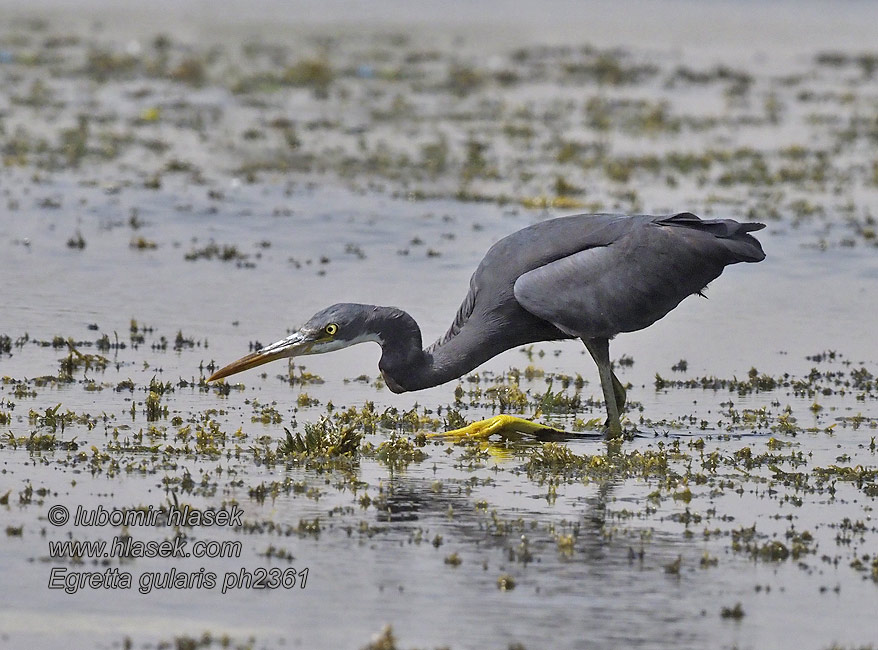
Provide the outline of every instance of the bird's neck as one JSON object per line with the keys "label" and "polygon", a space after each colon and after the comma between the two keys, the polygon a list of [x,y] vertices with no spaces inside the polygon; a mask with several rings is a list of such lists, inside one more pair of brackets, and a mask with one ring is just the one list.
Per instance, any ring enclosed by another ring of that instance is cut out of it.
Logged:
{"label": "bird's neck", "polygon": [[499,352],[488,345],[469,347],[461,334],[444,339],[426,350],[422,349],[422,337],[420,328],[412,316],[400,309],[389,307],[376,307],[371,318],[371,324],[381,343],[382,351],[379,368],[389,388],[396,393],[425,389],[445,383],[462,376]]}
{"label": "bird's neck", "polygon": [[405,311],[392,307],[375,307],[369,318],[370,329],[377,335],[382,348],[382,354],[379,364],[379,368],[389,388],[396,393],[412,390],[409,386],[413,370],[421,367],[425,364],[421,331],[416,321]]}

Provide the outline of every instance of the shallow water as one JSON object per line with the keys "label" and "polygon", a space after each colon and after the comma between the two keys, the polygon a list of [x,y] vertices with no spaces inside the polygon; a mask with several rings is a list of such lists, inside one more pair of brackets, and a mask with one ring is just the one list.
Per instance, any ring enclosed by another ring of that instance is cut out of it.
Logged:
{"label": "shallow water", "polygon": [[[4,302],[0,323],[10,348],[0,356],[0,512],[6,528],[0,547],[0,638],[11,647],[153,647],[193,639],[210,648],[228,635],[232,647],[363,647],[388,624],[401,647],[502,648],[704,647],[853,648],[878,640],[878,597],[875,344],[878,262],[872,207],[878,199],[874,152],[878,91],[865,37],[853,28],[846,43],[833,38],[868,20],[848,5],[825,25],[803,9],[803,31],[823,34],[807,46],[791,40],[782,15],[749,3],[716,3],[686,19],[708,23],[744,6],[776,18],[760,23],[758,57],[747,51],[733,20],[708,61],[699,43],[648,41],[591,27],[579,38],[547,18],[543,33],[514,22],[482,40],[466,16],[430,33],[424,42],[403,37],[396,20],[356,33],[334,23],[316,27],[304,38],[270,34],[265,51],[244,54],[253,27],[129,24],[107,11],[103,25],[40,8],[44,23],[16,17],[0,35],[3,77],[0,260]],[[764,220],[765,262],[728,268],[702,298],[692,297],[646,331],[619,336],[610,346],[619,376],[629,387],[629,441],[610,446],[585,421],[603,416],[597,372],[580,343],[549,343],[502,354],[460,381],[413,394],[393,395],[378,381],[376,345],[296,361],[319,381],[291,382],[284,362],[235,377],[228,392],[202,383],[209,370],[279,338],[328,303],[348,301],[398,305],[412,312],[429,342],[446,331],[482,254],[497,239],[539,219],[588,209],[654,212],[687,208],[705,216]],[[472,421],[506,410],[532,417],[542,402],[541,419],[566,429],[586,429],[559,443],[587,462],[542,466],[543,443],[528,437],[471,444],[416,438],[414,429],[440,428],[453,411]],[[368,412],[414,412],[368,430],[354,462],[338,464],[277,453],[285,434],[353,408]],[[50,507],[163,508],[174,504],[242,510],[243,526],[52,526]],[[49,558],[49,544],[69,539],[107,541],[126,532],[134,539],[241,542],[241,552],[232,558]],[[220,590],[225,574],[262,569],[308,571],[304,588]],[[47,589],[53,566],[79,572],[128,571],[133,588]],[[141,575],[215,571],[220,585],[138,592]],[[292,70],[303,57],[324,57],[333,76],[324,89],[317,73],[301,84],[257,77],[269,69]],[[398,438],[427,454],[425,460],[389,460],[374,449]],[[105,358],[106,369],[63,366],[73,351]],[[548,413],[549,390],[580,401]],[[710,162],[675,163],[673,156],[709,152]],[[153,41],[158,30],[170,34],[165,56]],[[146,412],[151,390],[168,411]],[[202,78],[179,66],[188,58],[204,68]],[[526,401],[503,404],[518,386]],[[620,51],[580,50],[586,42]],[[679,81],[694,71],[708,80]]]}

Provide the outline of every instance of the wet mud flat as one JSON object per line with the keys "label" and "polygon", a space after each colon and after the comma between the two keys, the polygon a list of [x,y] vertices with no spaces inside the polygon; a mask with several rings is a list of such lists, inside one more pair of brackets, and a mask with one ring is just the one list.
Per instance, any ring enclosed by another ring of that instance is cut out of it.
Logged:
{"label": "wet mud flat", "polygon": [[[13,13],[0,29],[0,276],[4,306],[0,315],[0,638],[12,647],[357,648],[727,647],[868,648],[878,643],[878,537],[874,509],[878,495],[878,356],[873,335],[878,288],[878,52],[856,42],[810,49],[779,42],[754,53],[626,43],[610,46],[536,33],[514,39],[469,28],[328,25],[290,28],[132,24],[49,12]],[[655,327],[614,340],[610,351],[630,399],[625,441],[605,441],[598,374],[580,344],[555,342],[507,352],[458,381],[416,394],[393,395],[380,379],[374,345],[267,366],[214,386],[203,381],[217,367],[279,337],[325,305],[344,300],[399,305],[419,319],[427,343],[446,331],[483,251],[503,235],[548,216],[587,211],[658,212],[685,210],[706,216],[763,221],[764,263],[729,268],[702,299],[692,297]],[[571,432],[559,440],[516,435],[459,441],[432,435],[500,412],[530,417]]]}

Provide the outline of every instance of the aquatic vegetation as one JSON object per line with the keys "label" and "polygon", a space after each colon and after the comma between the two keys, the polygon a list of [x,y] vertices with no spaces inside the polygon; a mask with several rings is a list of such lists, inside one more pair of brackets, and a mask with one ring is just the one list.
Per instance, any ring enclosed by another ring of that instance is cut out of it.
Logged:
{"label": "aquatic vegetation", "polygon": [[382,630],[380,634],[375,635],[370,643],[363,647],[363,650],[396,650],[398,649],[396,637],[394,636],[391,625],[386,625]]}
{"label": "aquatic vegetation", "polygon": [[303,59],[293,64],[285,69],[281,78],[283,83],[291,85],[313,86],[313,87],[324,90],[333,81],[334,75],[332,69],[326,61],[319,59]]}
{"label": "aquatic vegetation", "polygon": [[304,435],[298,432],[294,434],[285,427],[286,438],[278,444],[278,454],[291,455],[301,457],[331,457],[341,456],[354,457],[358,452],[363,433],[352,426],[340,425],[325,417],[314,423],[306,423],[304,427]]}
{"label": "aquatic vegetation", "polygon": [[729,619],[738,620],[742,619],[745,615],[745,613],[740,602],[737,602],[734,606],[730,607],[723,606],[721,610],[720,616],[725,619]]}
{"label": "aquatic vegetation", "polygon": [[544,394],[539,397],[538,402],[538,410],[544,413],[575,413],[579,412],[581,405],[581,396],[577,393],[570,395],[566,394],[566,391],[553,391],[550,383]]}
{"label": "aquatic vegetation", "polygon": [[58,412],[62,405],[60,403],[55,406],[46,408],[44,414],[31,410],[29,414],[29,421],[38,426],[47,428],[54,433],[59,427],[62,433],[67,425],[72,419],[74,415],[69,412],[63,414]]}
{"label": "aquatic vegetation", "polygon": [[216,259],[225,262],[234,262],[238,265],[246,264],[249,255],[240,252],[236,245],[219,245],[214,242],[211,242],[203,247],[194,249],[184,255],[186,261],[194,261],[202,259],[211,260]]}
{"label": "aquatic vegetation", "polygon": [[567,480],[609,480],[635,477],[646,478],[657,477],[673,482],[677,475],[669,466],[669,460],[676,452],[676,445],[655,450],[624,452],[616,444],[608,443],[607,453],[592,455],[577,455],[561,444],[548,442],[533,450],[529,455],[526,467],[529,475],[542,481],[551,476],[562,476]]}
{"label": "aquatic vegetation", "polygon": [[511,575],[507,574],[503,574],[497,578],[497,586],[499,590],[504,591],[509,591],[514,590],[517,584],[515,580]]}
{"label": "aquatic vegetation", "polygon": [[60,368],[58,377],[60,381],[72,382],[74,373],[82,369],[85,376],[90,370],[104,371],[109,364],[109,360],[105,357],[101,355],[82,353],[77,349],[77,345],[72,339],[68,339],[66,343],[69,349],[69,353],[67,357],[61,360]]}
{"label": "aquatic vegetation", "polygon": [[401,468],[413,462],[422,462],[427,458],[427,454],[420,448],[425,443],[422,439],[420,446],[408,439],[394,434],[390,439],[380,443],[375,451],[375,457],[380,461],[390,467]]}
{"label": "aquatic vegetation", "polygon": [[[591,81],[601,84],[618,86],[642,82],[647,78],[658,73],[658,68],[649,64],[630,62],[624,51],[620,50],[598,50],[589,47],[583,49],[580,54],[582,59],[565,63],[562,69],[564,74],[579,81]],[[517,57],[521,58],[520,52]]]}
{"label": "aquatic vegetation", "polygon": [[26,437],[22,436],[17,438],[10,432],[6,437],[3,445],[13,449],[21,447],[31,452],[35,452],[61,450],[77,450],[79,446],[75,439],[65,440],[56,437],[55,433],[45,434],[34,432]]}

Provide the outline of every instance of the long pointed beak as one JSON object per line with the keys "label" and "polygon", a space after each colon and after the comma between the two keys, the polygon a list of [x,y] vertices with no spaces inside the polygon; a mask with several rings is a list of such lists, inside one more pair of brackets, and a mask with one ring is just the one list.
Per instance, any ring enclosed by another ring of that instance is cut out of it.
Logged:
{"label": "long pointed beak", "polygon": [[215,381],[240,372],[280,359],[308,354],[316,342],[308,337],[305,332],[300,330],[286,338],[266,346],[231,363],[212,374],[206,381],[210,382]]}

